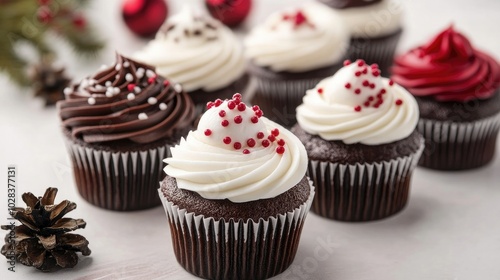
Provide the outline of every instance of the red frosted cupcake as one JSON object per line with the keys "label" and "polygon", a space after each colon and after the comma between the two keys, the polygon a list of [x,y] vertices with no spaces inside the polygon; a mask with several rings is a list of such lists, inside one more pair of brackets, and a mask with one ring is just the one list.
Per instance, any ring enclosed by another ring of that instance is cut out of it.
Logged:
{"label": "red frosted cupcake", "polygon": [[491,161],[495,153],[496,140],[500,126],[500,66],[496,60],[487,54],[474,48],[467,38],[450,27],[436,36],[428,44],[414,49],[396,59],[392,77],[394,81],[402,85],[415,96],[419,106],[421,118],[418,125],[418,129],[426,139],[426,148],[420,162],[422,166],[434,169],[445,170],[459,170],[480,167]]}

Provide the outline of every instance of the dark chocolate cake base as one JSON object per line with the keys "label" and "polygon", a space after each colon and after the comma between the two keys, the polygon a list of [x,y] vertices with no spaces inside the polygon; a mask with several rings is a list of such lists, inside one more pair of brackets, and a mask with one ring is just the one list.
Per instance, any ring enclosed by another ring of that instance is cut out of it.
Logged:
{"label": "dark chocolate cake base", "polygon": [[290,190],[274,198],[241,203],[233,203],[227,200],[207,200],[193,192],[179,189],[174,178],[167,176],[163,181],[158,192],[164,205],[169,221],[174,250],[177,260],[181,266],[189,272],[199,277],[207,279],[266,279],[276,275],[287,269],[293,261],[297,250],[304,221],[314,194],[314,189],[306,178]]}
{"label": "dark chocolate cake base", "polygon": [[347,145],[340,141],[327,141],[318,136],[306,133],[300,126],[296,125],[291,130],[305,145],[309,158],[308,175],[314,183],[317,192],[310,210],[319,215],[330,219],[353,222],[383,219],[401,211],[407,204],[411,182],[411,177],[423,149],[424,140],[420,134],[415,132],[405,139],[391,143],[373,146],[358,144]]}
{"label": "dark chocolate cake base", "polygon": [[85,200],[94,205],[105,209],[121,211],[130,211],[151,208],[162,204],[157,193],[158,184],[165,176],[163,159],[170,155],[170,147],[177,142],[179,138],[163,139],[147,144],[140,144],[124,141],[110,145],[86,143],[80,139],[72,136],[68,129],[63,128],[63,133],[72,164],[75,183],[80,194]]}

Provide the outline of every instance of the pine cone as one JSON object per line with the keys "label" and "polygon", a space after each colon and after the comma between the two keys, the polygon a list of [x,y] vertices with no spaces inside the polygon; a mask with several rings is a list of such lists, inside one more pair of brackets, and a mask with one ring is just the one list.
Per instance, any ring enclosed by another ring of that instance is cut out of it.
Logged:
{"label": "pine cone", "polygon": [[61,67],[56,69],[51,63],[43,59],[42,62],[33,66],[30,70],[29,77],[33,84],[33,89],[35,97],[40,97],[45,99],[45,106],[49,106],[54,105],[58,101],[64,99],[64,90],[69,84],[71,80],[65,75],[65,69]]}
{"label": "pine cone", "polygon": [[84,237],[78,234],[66,233],[81,228],[85,228],[86,224],[82,219],[63,218],[64,215],[76,208],[76,204],[67,200],[65,200],[54,206],[54,200],[57,193],[57,188],[48,188],[43,197],[36,198],[32,193],[24,193],[22,196],[23,201],[27,204],[27,208],[14,208],[11,215],[23,224],[15,227],[7,226],[0,226],[5,230],[10,230],[14,232],[6,235],[5,240],[6,244],[1,248],[1,253],[9,259],[14,255],[18,262],[28,266],[32,266],[40,270],[48,272],[57,270],[61,268],[70,268],[75,266],[79,260],[76,252],[80,252],[85,256],[90,255],[91,251],[88,247],[89,241]]}

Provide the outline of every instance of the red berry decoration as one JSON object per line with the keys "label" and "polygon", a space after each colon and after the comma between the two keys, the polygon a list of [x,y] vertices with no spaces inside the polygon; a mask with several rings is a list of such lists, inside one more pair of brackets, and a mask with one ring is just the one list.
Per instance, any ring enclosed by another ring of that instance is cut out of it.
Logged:
{"label": "red berry decoration", "polygon": [[283,146],[279,146],[276,148],[276,152],[279,154],[283,154],[285,152],[285,148]]}
{"label": "red berry decoration", "polygon": [[73,25],[79,29],[81,29],[85,28],[86,24],[86,19],[81,15],[76,15],[72,20]]}
{"label": "red berry decoration", "polygon": [[133,33],[141,37],[149,38],[154,36],[163,24],[168,14],[168,8],[165,0],[124,0],[122,7],[122,16],[125,23]]}
{"label": "red berry decoration", "polygon": [[238,25],[243,22],[248,15],[251,9],[252,4],[252,0],[205,0],[205,4],[208,10],[212,17],[216,18],[224,24],[230,27],[234,27]]}

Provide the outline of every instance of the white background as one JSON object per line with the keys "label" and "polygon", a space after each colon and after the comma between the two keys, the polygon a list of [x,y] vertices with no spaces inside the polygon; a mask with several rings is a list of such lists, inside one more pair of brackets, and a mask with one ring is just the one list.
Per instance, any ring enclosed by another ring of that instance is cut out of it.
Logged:
{"label": "white background", "polygon": [[[454,280],[477,279],[500,279],[500,160],[497,152],[495,159],[490,165],[480,169],[457,173],[437,172],[418,168],[415,172],[409,205],[399,214],[383,221],[364,223],[346,223],[330,221],[312,214],[308,216],[297,255],[287,277],[279,276],[274,279],[341,279],[346,280],[381,279],[447,279]],[[15,273],[8,272],[6,262],[0,261],[0,278],[5,279],[175,279],[195,279],[178,265],[173,254],[166,217],[161,207],[145,211],[125,213],[107,211],[95,207],[82,200],[75,188],[67,155],[62,139],[56,110],[43,108],[41,101],[32,99],[29,90],[16,87],[0,74],[0,183],[0,224],[7,224],[7,164],[15,164],[18,168],[18,201],[22,192],[30,191],[41,196],[45,188],[50,186],[60,188],[56,202],[66,199],[77,202],[78,206],[68,217],[82,218],[88,223],[87,228],[76,232],[88,238],[92,252],[90,257],[82,258],[76,268],[52,274],[41,273],[34,269],[17,264]],[[426,41],[433,35],[453,23],[470,38],[474,45],[492,54],[498,59],[500,55],[500,0],[406,0],[405,4],[405,30],[399,52]],[[146,42],[132,35],[121,22],[119,0],[108,1],[93,1],[89,9],[89,21],[97,26],[100,33],[107,43],[107,48],[96,61],[77,60],[67,46],[55,40],[60,56],[60,62],[67,66],[68,73],[78,79],[94,71],[103,63],[113,63],[115,49],[125,54],[129,54],[141,48]],[[290,3],[304,1],[256,0],[251,15],[241,33],[271,12]],[[169,0],[171,11],[178,9],[180,3],[199,5],[199,1],[177,1]]]}

